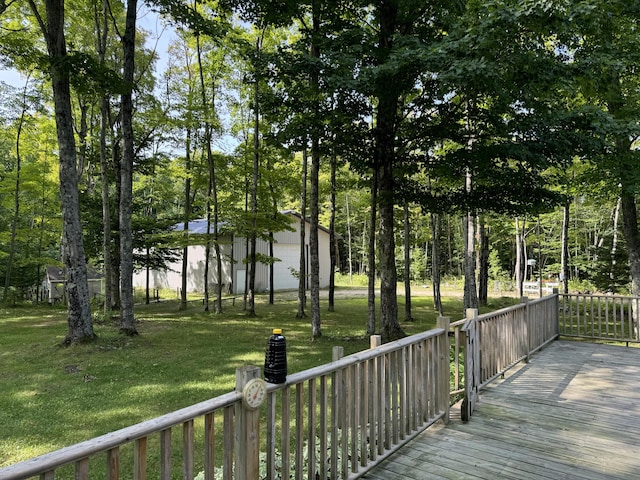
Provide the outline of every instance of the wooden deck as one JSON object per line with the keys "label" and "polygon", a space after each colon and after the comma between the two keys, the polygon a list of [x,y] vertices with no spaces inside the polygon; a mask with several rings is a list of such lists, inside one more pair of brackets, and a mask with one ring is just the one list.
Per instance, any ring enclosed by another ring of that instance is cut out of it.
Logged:
{"label": "wooden deck", "polygon": [[470,422],[462,423],[457,414],[446,428],[438,424],[420,435],[361,478],[378,480],[433,479],[593,479],[640,479],[640,349],[585,343],[558,341],[532,357],[530,363],[516,367],[481,392],[478,406]]}

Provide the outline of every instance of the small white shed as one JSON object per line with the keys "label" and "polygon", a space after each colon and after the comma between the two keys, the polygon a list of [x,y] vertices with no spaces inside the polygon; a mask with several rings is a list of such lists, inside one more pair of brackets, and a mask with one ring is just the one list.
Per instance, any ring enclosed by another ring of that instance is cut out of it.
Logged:
{"label": "small white shed", "polygon": [[[42,299],[50,303],[54,303],[66,300],[65,283],[65,271],[64,267],[50,266],[45,267],[45,275],[42,282],[42,286],[43,292]],[[94,269],[88,267],[87,270],[89,293],[90,298],[94,298],[103,294],[102,287],[102,283],[103,275],[98,272]]]}

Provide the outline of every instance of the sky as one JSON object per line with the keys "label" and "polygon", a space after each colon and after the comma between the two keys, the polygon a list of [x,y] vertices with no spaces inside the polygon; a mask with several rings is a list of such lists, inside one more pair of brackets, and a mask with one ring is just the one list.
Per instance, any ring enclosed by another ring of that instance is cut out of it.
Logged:
{"label": "sky", "polygon": [[[143,2],[139,2],[143,4],[138,8],[137,27],[147,32],[147,38],[146,47],[155,50],[158,57],[158,61],[156,67],[158,77],[161,76],[167,67],[168,57],[167,51],[170,44],[176,37],[175,29],[162,20],[157,13],[150,11]],[[19,90],[24,88],[26,78],[17,71],[13,69],[3,69],[0,66],[0,82],[3,82]],[[225,134],[223,137],[216,140],[216,148],[224,152],[231,153],[237,146],[237,139]]]}
{"label": "sky", "polygon": [[[159,73],[163,72],[166,67],[167,51],[170,42],[176,37],[173,29],[163,23],[157,14],[147,9],[146,5],[142,5],[138,10],[137,25],[149,33],[147,44],[147,48],[155,48],[159,58],[157,66]],[[17,88],[23,88],[26,78],[14,69],[5,69],[0,67],[0,81]]]}

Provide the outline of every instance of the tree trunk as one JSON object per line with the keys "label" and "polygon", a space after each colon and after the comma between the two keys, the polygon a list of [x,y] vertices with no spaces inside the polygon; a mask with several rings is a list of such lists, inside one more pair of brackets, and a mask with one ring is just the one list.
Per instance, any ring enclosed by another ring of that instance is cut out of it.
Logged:
{"label": "tree trunk", "polygon": [[380,214],[378,244],[379,245],[380,287],[381,335],[384,343],[406,336],[398,321],[397,288],[397,273],[395,261],[394,209],[393,196],[393,174],[392,162],[388,161],[380,167]]}
{"label": "tree trunk", "polygon": [[[209,279],[211,248],[212,242],[216,261],[216,300],[214,310],[216,314],[222,314],[222,262],[218,235],[218,210],[217,191],[216,172],[212,149],[212,130],[211,119],[213,115],[210,108],[215,108],[215,82],[211,82],[212,98],[209,103],[207,98],[200,44],[200,36],[196,36],[196,44],[200,83],[202,107],[204,112],[205,144],[209,177],[206,206],[207,218],[205,254],[204,292],[204,310],[209,311]],[[212,215],[213,208],[213,240],[211,237]]]}
{"label": "tree trunk", "polygon": [[127,7],[125,33],[122,40],[124,56],[123,75],[125,91],[122,95],[122,128],[123,144],[121,176],[120,218],[121,294],[121,331],[130,336],[138,334],[135,324],[134,313],[133,284],[133,244],[131,219],[132,215],[132,201],[133,167],[135,153],[133,125],[133,96],[135,48],[135,31],[137,7],[137,0],[127,0]]}
{"label": "tree trunk", "polygon": [[106,137],[108,128],[110,128],[109,123],[108,107],[109,101],[108,97],[104,95],[101,100],[100,150],[100,159],[102,198],[102,213],[103,233],[102,244],[105,293],[104,302],[104,315],[105,319],[111,316],[112,301],[112,266],[111,245],[112,241],[111,228],[111,212],[109,196],[109,184]]}
{"label": "tree trunk", "polygon": [[[319,73],[315,68],[311,74],[311,87],[315,100],[313,105],[315,126],[312,131],[311,147],[310,210],[310,237],[309,241],[310,251],[310,288],[311,310],[311,338],[315,339],[321,337],[321,322],[319,292],[319,247],[318,242],[319,206],[319,183],[320,157],[320,132],[318,126],[320,119],[320,111],[319,98],[320,94]],[[311,56],[319,61],[320,57],[319,37],[320,33],[320,9],[319,0],[312,0],[312,12],[313,32],[311,46]]]}
{"label": "tree trunk", "polygon": [[306,317],[306,255],[305,251],[306,245],[306,207],[307,185],[307,151],[305,147],[302,154],[301,205],[300,238],[299,274],[298,293],[298,311],[296,317],[300,319]]}
{"label": "tree trunk", "polygon": [[621,205],[621,198],[618,198],[614,211],[613,218],[613,233],[611,253],[611,264],[609,278],[610,279],[609,290],[610,293],[617,293],[618,289],[616,283],[616,267],[617,261],[616,254],[617,256],[618,236],[619,220]]}
{"label": "tree trunk", "polygon": [[66,44],[64,32],[64,0],[45,0],[46,22],[40,17],[34,0],[29,0],[29,4],[38,21],[46,40],[50,61],[50,69],[54,100],[54,105],[60,163],[59,172],[63,227],[63,257],[66,270],[66,292],[68,300],[68,332],[63,343],[68,344],[90,341],[95,338],[90,311],[86,259],[83,242],[82,226],[80,218],[77,167],[68,65],[66,59]]}
{"label": "tree trunk", "polygon": [[[273,229],[270,229],[269,234],[269,256],[271,260],[269,264],[269,304],[272,305],[275,303],[275,264],[274,257],[275,259],[274,244],[275,242]],[[278,220],[278,209],[277,196],[271,177],[269,180],[269,186],[273,219],[274,223]],[[271,162],[268,167],[268,171],[272,171]]]}
{"label": "tree trunk", "polygon": [[478,236],[479,240],[478,263],[478,300],[480,305],[486,306],[488,302],[489,265],[489,237],[486,230],[486,226],[482,217],[480,216],[478,220]]}
{"label": "tree trunk", "polygon": [[337,251],[335,225],[336,219],[336,195],[337,191],[336,182],[336,166],[337,162],[336,155],[332,153],[330,161],[330,213],[329,240],[330,270],[328,300],[328,311],[332,313],[335,309],[334,305],[335,283],[335,273],[337,262]]}
{"label": "tree trunk", "polygon": [[640,232],[638,228],[637,206],[635,196],[627,191],[625,191],[623,185],[623,191],[621,195],[621,208],[623,224],[623,229],[625,236],[629,259],[629,264],[631,275],[631,294],[634,296],[640,296]]}
{"label": "tree trunk", "polygon": [[[395,261],[394,198],[394,177],[396,125],[400,93],[391,77],[385,81],[380,81],[377,93],[376,126],[374,134],[374,156],[378,171],[379,193],[379,234],[378,238],[379,252],[381,332],[382,340],[386,342],[406,336],[398,321],[397,288],[397,273]],[[380,22],[378,51],[381,65],[386,62],[393,48],[393,42],[396,34],[398,7],[398,1],[384,0],[378,4],[377,16]]]}
{"label": "tree trunk", "polygon": [[561,253],[561,264],[560,281],[562,281],[564,293],[568,293],[569,291],[568,286],[570,273],[569,264],[569,233],[570,211],[570,203],[567,199],[563,208],[562,240]]}
{"label": "tree trunk", "polygon": [[[376,275],[376,234],[378,198],[378,174],[377,169],[374,165],[374,170],[371,181],[371,203],[369,229],[368,255],[367,260],[368,265],[367,269],[368,283],[368,324],[367,331],[368,335],[372,335],[376,333],[376,295],[375,291]],[[367,229],[363,228],[363,237]]]}
{"label": "tree trunk", "polygon": [[320,161],[319,142],[317,138],[312,139],[312,150],[311,155],[312,159],[310,184],[311,188],[310,199],[310,237],[309,241],[310,251],[310,289],[311,311],[311,335],[312,339],[318,338],[322,335],[321,328],[320,303],[319,298],[319,254],[318,235],[319,213],[319,177]]}
{"label": "tree trunk", "polygon": [[410,267],[411,263],[410,246],[410,232],[409,209],[408,202],[405,201],[404,206],[404,276],[405,298],[405,321],[410,322],[414,320],[412,316],[411,287],[411,280]]}
{"label": "tree trunk", "polygon": [[[349,200],[348,193],[345,194],[346,214],[347,233],[348,241],[348,264],[349,278],[350,286],[352,283],[353,270],[352,255],[352,243],[351,226],[349,204]],[[373,204],[372,207],[373,210]]]}
{"label": "tree trunk", "polygon": [[520,226],[520,221],[518,217],[516,217],[515,222],[515,231],[516,229],[515,238],[515,278],[517,295],[519,298],[523,297],[523,264],[522,259],[523,255],[522,250],[522,238]]}
{"label": "tree trunk", "polygon": [[23,92],[22,99],[22,107],[18,125],[15,145],[16,157],[16,171],[14,194],[14,209],[11,227],[9,254],[6,265],[6,271],[3,300],[8,301],[8,294],[11,283],[12,270],[16,251],[16,241],[18,226],[20,215],[21,161],[21,152],[20,147],[21,135],[25,117],[26,111],[27,90],[29,82],[27,79]]}
{"label": "tree trunk", "polygon": [[[466,214],[464,220],[463,229],[465,240],[464,246],[465,250],[464,261],[464,307],[465,311],[470,308],[478,308],[478,302],[475,272],[475,214],[469,209]],[[465,189],[468,194],[472,191],[472,174],[468,169],[465,179]]]}
{"label": "tree trunk", "polygon": [[439,214],[431,213],[430,218],[432,234],[432,271],[433,287],[434,309],[438,312],[440,316],[443,316],[442,302],[440,285],[441,283],[441,276],[440,267],[441,263],[440,252],[440,219]]}
{"label": "tree trunk", "polygon": [[[107,132],[111,130],[109,94],[102,94],[100,108],[100,131],[99,136],[100,154],[100,170],[102,194],[102,212],[103,234],[102,242],[104,285],[104,319],[110,318],[113,303],[112,294],[113,289],[111,245],[112,241],[111,222],[111,211],[109,197],[109,167],[107,147]],[[98,33],[97,46],[100,62],[105,62],[108,34],[109,19],[108,14],[108,1],[104,0],[102,4],[102,20],[98,14],[96,4],[95,19],[96,29]]]}
{"label": "tree trunk", "polygon": [[115,187],[113,190],[115,197],[111,203],[114,205],[114,215],[112,219],[115,222],[111,225],[112,229],[110,250],[112,263],[111,272],[112,298],[111,311],[119,311],[121,302],[120,301],[120,244],[119,221],[119,215],[115,215],[120,203],[121,189],[121,177],[120,173],[121,167],[120,156],[121,158],[120,147],[120,138],[113,126],[113,122],[110,121],[111,129],[114,139],[112,146],[111,159],[111,164],[114,169]]}
{"label": "tree trunk", "polygon": [[[256,64],[254,92],[254,140],[253,173],[251,189],[251,214],[252,221],[250,238],[248,294],[248,301],[247,314],[252,317],[255,317],[255,289],[256,269],[257,213],[258,215],[257,198],[257,194],[259,175],[259,163],[260,159],[259,148],[259,129],[260,125],[259,96],[259,90],[258,67]],[[256,51],[260,53],[260,38],[256,42]]]}
{"label": "tree trunk", "polygon": [[187,124],[185,151],[185,200],[183,226],[183,247],[181,277],[181,286],[180,297],[181,299],[180,310],[186,310],[187,306],[188,265],[189,225],[191,217],[191,130],[191,126]]}

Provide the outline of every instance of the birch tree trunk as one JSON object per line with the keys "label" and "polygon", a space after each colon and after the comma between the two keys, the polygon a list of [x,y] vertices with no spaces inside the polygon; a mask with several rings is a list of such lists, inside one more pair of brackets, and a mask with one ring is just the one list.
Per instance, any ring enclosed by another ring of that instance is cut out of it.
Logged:
{"label": "birch tree trunk", "polygon": [[569,292],[568,286],[570,273],[569,264],[569,233],[570,211],[570,203],[568,199],[563,207],[562,241],[561,264],[561,272],[560,279],[563,285],[564,294]]}
{"label": "birch tree trunk", "polygon": [[516,217],[515,222],[515,268],[514,266],[515,274],[515,279],[517,294],[519,298],[523,297],[523,264],[522,260],[523,256],[522,247],[522,238],[520,226],[520,221],[518,217]]}
{"label": "birch tree trunk", "polygon": [[617,289],[615,284],[616,282],[616,278],[615,273],[617,260],[616,258],[618,242],[618,236],[619,220],[621,205],[621,198],[618,198],[614,211],[613,218],[613,233],[611,253],[611,264],[609,277],[610,281],[609,291],[614,294]]}
{"label": "birch tree trunk", "polygon": [[[478,301],[476,285],[475,270],[475,217],[472,211],[469,209],[464,218],[463,229],[465,239],[464,272],[464,309],[474,308],[478,308]],[[467,192],[471,192],[472,186],[472,179],[471,172],[467,171],[465,182]]]}

